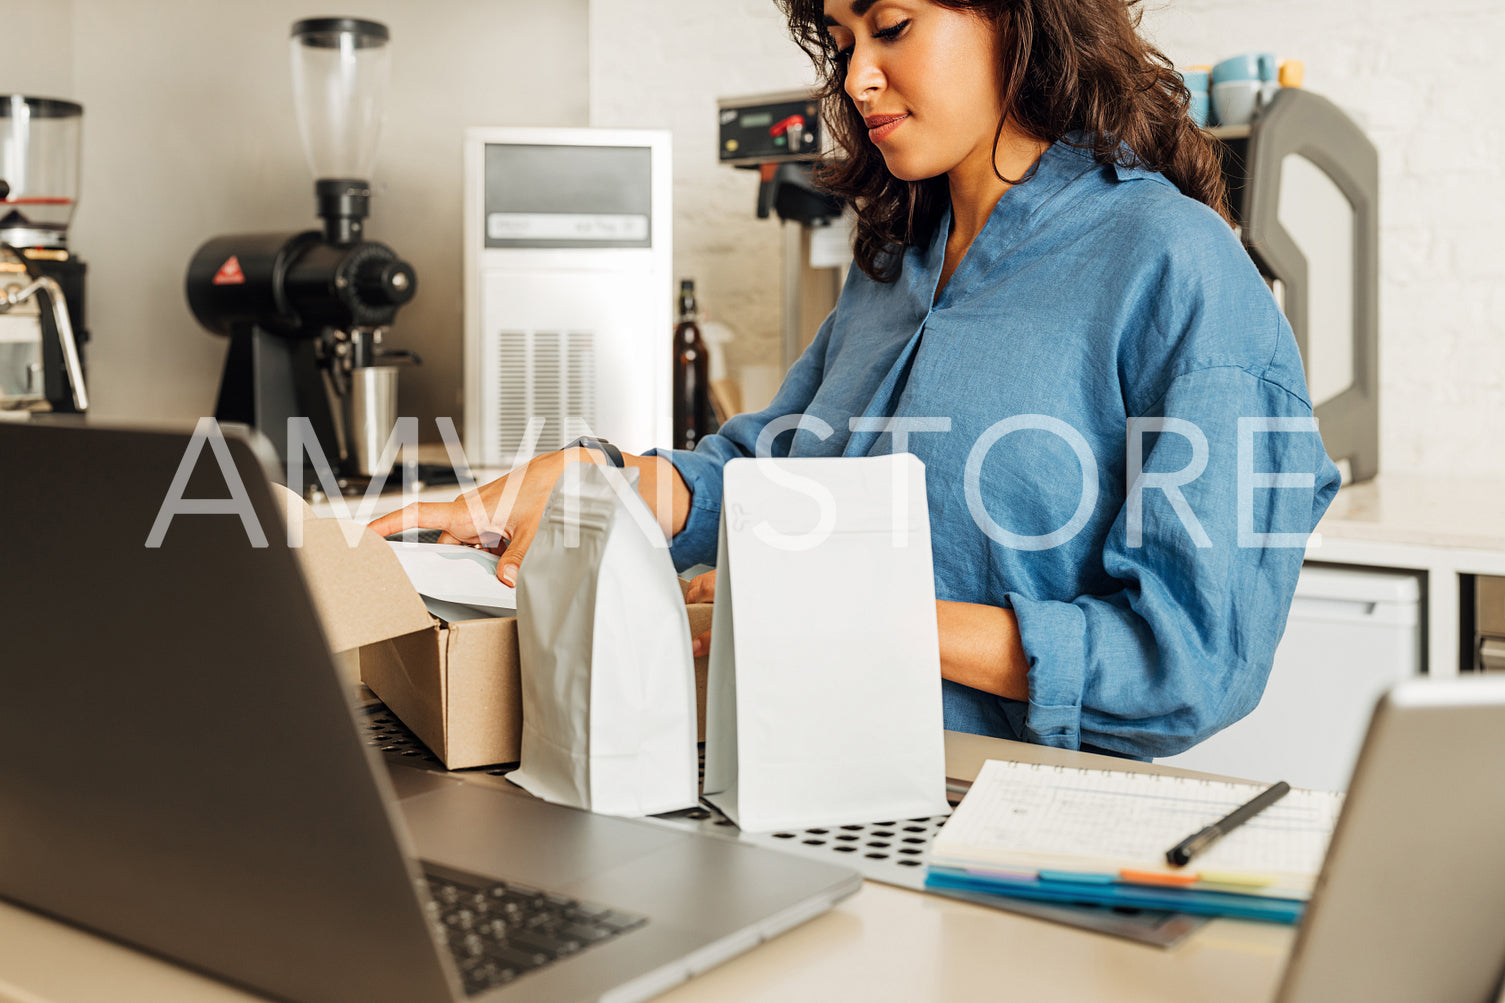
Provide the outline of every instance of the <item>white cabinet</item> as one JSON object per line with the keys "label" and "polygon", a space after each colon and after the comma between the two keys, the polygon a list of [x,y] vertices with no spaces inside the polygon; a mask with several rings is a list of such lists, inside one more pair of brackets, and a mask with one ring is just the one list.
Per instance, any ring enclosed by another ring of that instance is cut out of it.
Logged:
{"label": "white cabinet", "polygon": [[1303,567],[1285,632],[1277,650],[1269,682],[1261,702],[1251,714],[1183,754],[1160,761],[1178,766],[1266,781],[1285,780],[1296,786],[1335,790],[1345,789],[1376,699],[1388,686],[1421,673],[1421,586],[1419,576],[1410,572],[1349,569],[1308,563]]}

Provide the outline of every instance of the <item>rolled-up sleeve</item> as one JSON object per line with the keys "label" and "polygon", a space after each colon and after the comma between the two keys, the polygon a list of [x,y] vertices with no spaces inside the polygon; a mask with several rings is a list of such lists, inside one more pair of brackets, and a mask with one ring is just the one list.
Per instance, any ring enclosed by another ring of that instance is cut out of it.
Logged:
{"label": "rolled-up sleeve", "polygon": [[[1109,529],[1103,551],[1103,569],[1122,589],[1063,602],[1017,592],[1009,594],[1028,664],[1029,701],[1023,712],[1022,737],[1041,744],[1074,749],[1086,744],[1136,757],[1177,754],[1250,712],[1260,700],[1284,626],[1304,554],[1303,544],[1339,486],[1339,476],[1315,431],[1300,428],[1312,415],[1308,401],[1283,386],[1236,366],[1202,369],[1176,378],[1148,417],[1178,418],[1189,424],[1144,437],[1143,470],[1148,475],[1194,471],[1194,440],[1199,433],[1206,440],[1206,466],[1198,476],[1174,488],[1145,487],[1141,511],[1126,503]],[[1172,504],[1177,491],[1186,504]]]}
{"label": "rolled-up sleeve", "polygon": [[[718,432],[699,439],[694,450],[654,449],[645,454],[665,457],[674,465],[691,493],[691,504],[686,524],[671,541],[670,553],[676,568],[682,571],[697,564],[716,563],[724,465],[733,458],[754,456],[760,435],[775,418],[804,413],[821,383],[834,313],[822,324],[813,342],[792,366],[770,405],[761,411],[732,416]],[[779,436],[769,446],[769,456],[788,456],[791,436]]]}

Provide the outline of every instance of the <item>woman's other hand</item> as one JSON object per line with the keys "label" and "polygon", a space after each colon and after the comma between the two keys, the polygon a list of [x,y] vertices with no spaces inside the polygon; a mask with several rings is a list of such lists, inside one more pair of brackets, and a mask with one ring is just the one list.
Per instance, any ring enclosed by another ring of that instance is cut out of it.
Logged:
{"label": "woman's other hand", "polygon": [[[706,603],[714,602],[716,579],[716,572],[713,570],[697,576],[691,580],[685,596],[687,604]],[[693,639],[692,646],[692,655],[697,658],[708,653],[711,633],[709,628]]]}

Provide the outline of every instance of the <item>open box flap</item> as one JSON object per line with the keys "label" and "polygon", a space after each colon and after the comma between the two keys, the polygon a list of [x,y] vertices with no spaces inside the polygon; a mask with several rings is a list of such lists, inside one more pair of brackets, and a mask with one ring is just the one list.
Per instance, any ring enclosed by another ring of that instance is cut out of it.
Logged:
{"label": "open box flap", "polygon": [[434,621],[387,542],[358,524],[314,517],[313,511],[290,491],[283,489],[289,522],[302,526],[302,545],[294,548],[323,624],[330,649],[336,653],[433,627]]}

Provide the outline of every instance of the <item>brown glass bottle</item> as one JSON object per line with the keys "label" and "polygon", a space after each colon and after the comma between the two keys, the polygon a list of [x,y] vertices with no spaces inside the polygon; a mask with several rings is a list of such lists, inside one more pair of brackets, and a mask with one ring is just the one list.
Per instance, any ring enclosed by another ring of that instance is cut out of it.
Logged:
{"label": "brown glass bottle", "polygon": [[711,430],[712,418],[709,381],[709,359],[701,332],[695,319],[696,309],[693,280],[686,279],[681,282],[678,318],[674,334],[673,395],[673,449],[694,449],[697,442]]}

